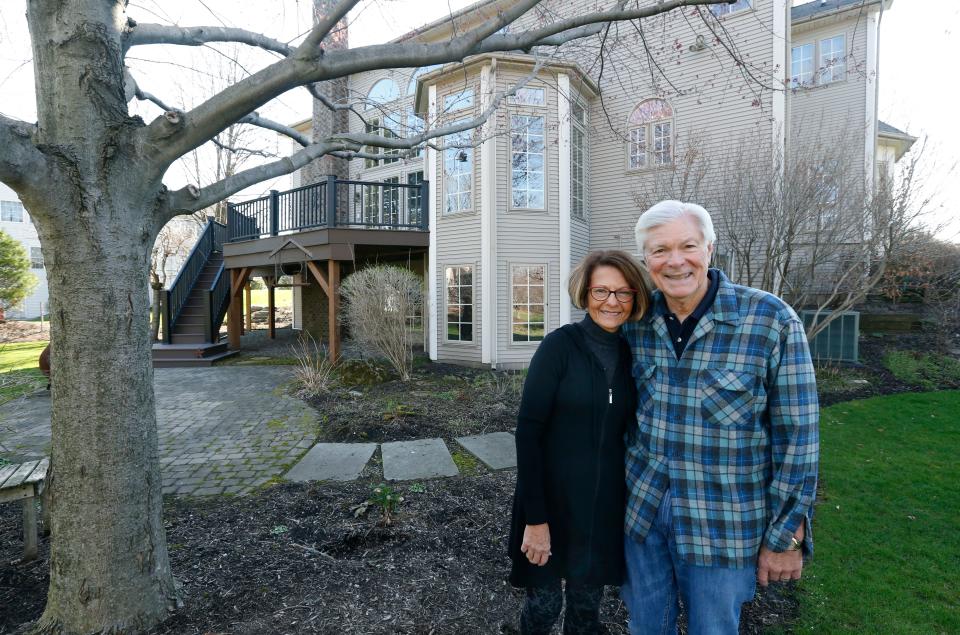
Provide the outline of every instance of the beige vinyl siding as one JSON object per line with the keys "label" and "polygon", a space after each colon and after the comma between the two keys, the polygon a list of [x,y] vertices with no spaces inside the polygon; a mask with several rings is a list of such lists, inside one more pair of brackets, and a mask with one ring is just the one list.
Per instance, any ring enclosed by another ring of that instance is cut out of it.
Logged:
{"label": "beige vinyl siding", "polygon": [[843,20],[822,20],[827,24],[809,23],[800,25],[792,31],[791,47],[814,43],[814,67],[819,69],[820,41],[843,34],[846,41],[846,68],[844,80],[793,90],[788,93],[790,104],[790,143],[796,144],[798,150],[809,144],[835,144],[846,149],[852,148],[850,165],[846,171],[847,176],[863,181],[865,135],[869,124],[866,111],[866,91],[874,89],[873,79],[868,79],[866,65],[866,36],[867,28],[866,13],[848,12]]}
{"label": "beige vinyl siding", "polygon": [[[480,151],[478,147],[466,150],[473,153],[472,206],[470,211],[444,215],[444,203],[443,152],[435,152],[437,177],[431,187],[431,205],[436,206],[436,227],[431,228],[437,247],[437,298],[435,316],[438,328],[437,360],[473,364],[481,364],[481,339],[483,335],[483,326],[481,322],[481,307],[483,301],[481,279],[481,266],[480,180],[481,170]],[[457,265],[472,265],[474,269],[473,341],[468,343],[446,341],[446,299],[445,268]],[[474,116],[479,107],[479,66],[470,73],[466,84],[462,72],[437,85],[438,109],[443,110],[444,96],[468,87],[474,90],[474,106],[443,116],[441,122]]]}
{"label": "beige vinyl siding", "polygon": [[[558,196],[559,186],[557,100],[556,77],[554,73],[542,72],[526,86],[545,89],[546,107],[535,107],[504,104],[497,113],[497,129],[504,132],[496,137],[496,201],[495,205],[497,264],[496,280],[497,298],[497,366],[509,368],[527,365],[538,346],[537,342],[513,343],[511,333],[512,314],[511,269],[512,265],[545,265],[545,334],[559,327],[559,223]],[[532,114],[545,116],[545,211],[514,209],[511,204],[511,156],[510,117],[514,114]],[[496,72],[496,86],[499,91],[506,90],[525,77],[529,71],[509,64],[500,64]]]}

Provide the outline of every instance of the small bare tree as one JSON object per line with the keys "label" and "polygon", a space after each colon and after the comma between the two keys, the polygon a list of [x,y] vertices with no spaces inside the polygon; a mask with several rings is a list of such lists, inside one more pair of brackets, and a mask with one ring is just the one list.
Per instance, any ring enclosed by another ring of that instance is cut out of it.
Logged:
{"label": "small bare tree", "polygon": [[375,266],[358,271],[346,278],[342,286],[345,319],[356,342],[366,349],[384,356],[400,375],[401,381],[409,380],[412,369],[413,347],[417,340],[409,324],[409,319],[421,311],[423,300],[423,280],[410,270],[392,266]]}
{"label": "small bare tree", "polygon": [[932,206],[922,181],[924,148],[915,149],[900,163],[896,183],[875,187],[864,177],[863,156],[855,150],[862,145],[834,138],[827,144],[815,140],[829,137],[815,134],[807,136],[815,141],[789,144],[787,153],[766,139],[749,139],[728,153],[711,155],[701,148],[710,144],[693,135],[679,151],[677,164],[661,171],[634,195],[640,210],[668,197],[698,202],[712,211],[718,234],[718,254],[733,264],[734,281],[785,297],[794,307],[815,309],[816,315],[806,332],[811,339],[844,311],[863,301],[882,279],[886,266],[922,228],[921,221]]}

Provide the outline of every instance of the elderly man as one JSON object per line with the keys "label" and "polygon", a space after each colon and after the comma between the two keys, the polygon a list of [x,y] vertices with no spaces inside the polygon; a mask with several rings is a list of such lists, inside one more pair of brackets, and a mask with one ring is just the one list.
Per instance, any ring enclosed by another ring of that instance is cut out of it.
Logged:
{"label": "elderly man", "polygon": [[800,578],[804,552],[812,553],[811,515],[817,480],[818,446],[818,405],[813,368],[802,324],[790,306],[769,293],[731,283],[721,271],[708,268],[716,240],[711,217],[701,206],[665,200],[641,214],[636,226],[636,241],[656,289],[652,308],[641,321],[623,326],[633,354],[633,373],[638,389],[637,425],[628,432],[626,463],[628,497],[625,531],[627,578],[621,593],[630,613],[630,633],[675,633],[680,598],[687,612],[689,634],[737,634],[741,604],[752,599],[757,585]]}

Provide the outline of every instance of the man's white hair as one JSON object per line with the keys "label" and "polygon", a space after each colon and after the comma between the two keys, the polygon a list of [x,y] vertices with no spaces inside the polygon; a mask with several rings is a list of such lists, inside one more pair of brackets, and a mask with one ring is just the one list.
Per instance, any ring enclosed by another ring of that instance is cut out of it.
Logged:
{"label": "man's white hair", "polygon": [[685,215],[690,215],[697,221],[705,242],[705,248],[716,243],[716,235],[710,215],[701,205],[673,200],[664,200],[652,206],[639,217],[635,227],[635,240],[642,259],[645,251],[645,242],[648,232],[654,228],[672,221]]}

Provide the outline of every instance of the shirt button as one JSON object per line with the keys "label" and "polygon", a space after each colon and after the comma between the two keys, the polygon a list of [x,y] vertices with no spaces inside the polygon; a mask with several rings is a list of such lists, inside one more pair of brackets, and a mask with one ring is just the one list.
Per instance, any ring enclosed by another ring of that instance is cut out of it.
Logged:
{"label": "shirt button", "polygon": [[682,342],[682,337],[678,337],[677,340],[677,342]]}

